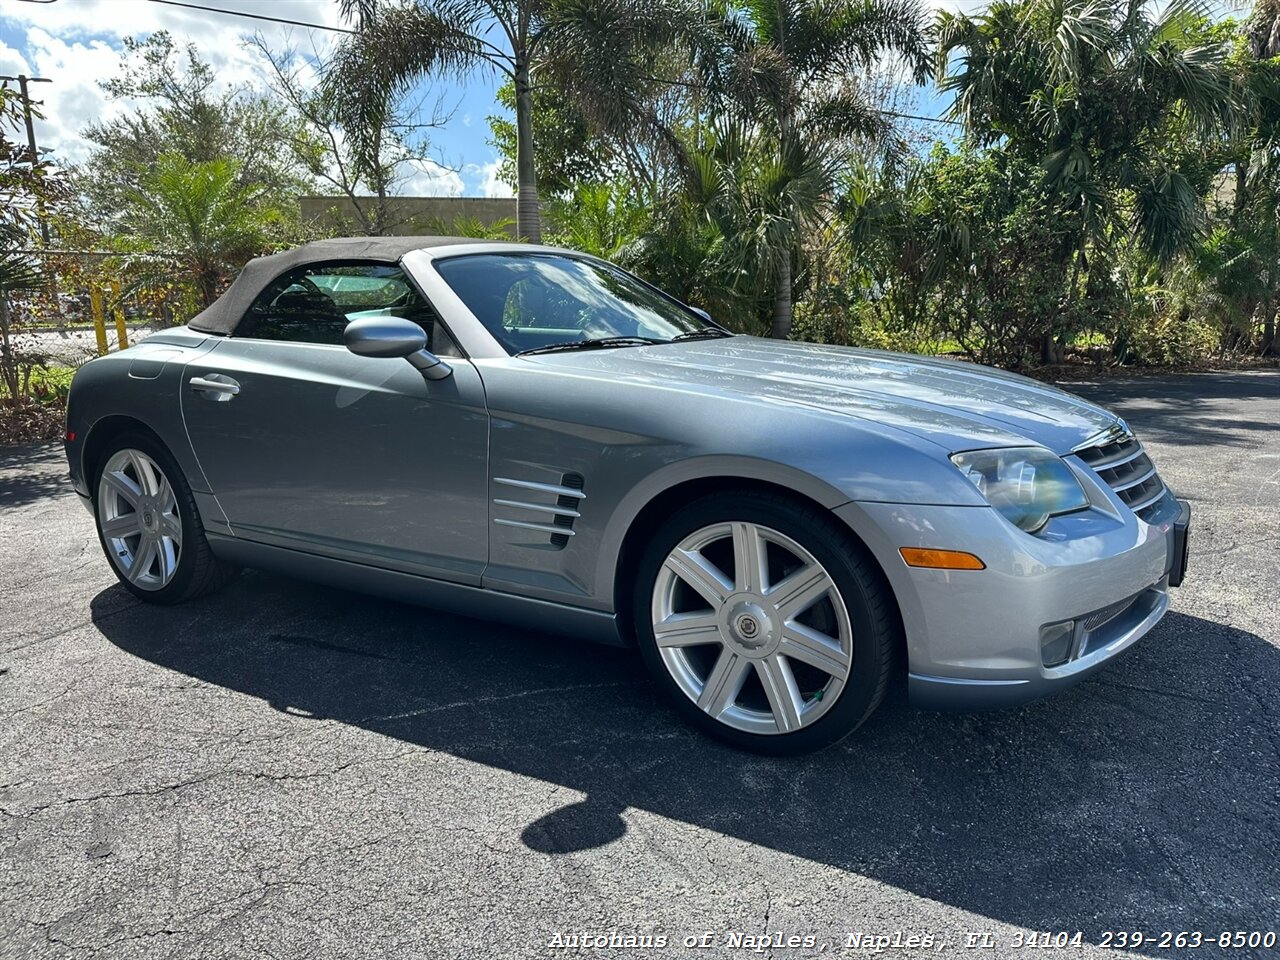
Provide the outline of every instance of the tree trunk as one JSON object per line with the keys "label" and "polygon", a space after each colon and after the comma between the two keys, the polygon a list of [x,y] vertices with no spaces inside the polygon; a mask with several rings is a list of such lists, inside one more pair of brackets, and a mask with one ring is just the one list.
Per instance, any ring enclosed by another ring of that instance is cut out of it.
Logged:
{"label": "tree trunk", "polygon": [[[1077,298],[1077,287],[1084,264],[1085,257],[1084,248],[1086,241],[1081,237],[1080,246],[1074,254],[1064,298],[1054,320],[1060,320],[1066,311],[1075,305]],[[1061,364],[1065,358],[1065,340],[1060,341],[1054,328],[1060,324],[1055,323],[1044,334],[1040,345],[1041,363],[1047,365]]]}
{"label": "tree trunk", "polygon": [[541,243],[540,213],[534,157],[534,142],[532,126],[532,93],[527,62],[518,61],[515,70],[517,145],[516,161],[518,190],[517,207],[517,235],[532,243]]}
{"label": "tree trunk", "polygon": [[386,168],[380,163],[382,139],[379,135],[379,153],[374,159],[374,183],[377,199],[374,205],[372,216],[368,217],[366,229],[369,234],[375,236],[382,236],[387,232],[390,224],[390,216],[388,196],[388,180]]}
{"label": "tree trunk", "polygon": [[1272,301],[1265,308],[1262,343],[1260,352],[1262,356],[1271,356],[1280,353],[1280,344],[1277,340],[1277,314],[1280,309],[1280,305]]}
{"label": "tree trunk", "polygon": [[205,309],[212,305],[218,298],[218,277],[215,266],[210,265],[203,265],[197,269],[197,285],[200,292],[201,308]]}
{"label": "tree trunk", "polygon": [[1245,208],[1248,198],[1247,192],[1249,167],[1247,160],[1242,158],[1236,163],[1232,221],[1233,225],[1239,222]]}
{"label": "tree trunk", "polygon": [[792,324],[792,287],[791,250],[787,248],[780,254],[777,269],[777,286],[775,292],[771,336],[776,339],[788,339]]}
{"label": "tree trunk", "polygon": [[11,400],[16,404],[19,396],[18,372],[13,354],[10,336],[10,312],[7,294],[0,292],[0,369]]}

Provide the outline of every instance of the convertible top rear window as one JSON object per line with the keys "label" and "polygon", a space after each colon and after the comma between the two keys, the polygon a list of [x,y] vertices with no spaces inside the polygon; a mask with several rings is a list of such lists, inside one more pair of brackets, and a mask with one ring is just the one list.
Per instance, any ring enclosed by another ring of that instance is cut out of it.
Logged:
{"label": "convertible top rear window", "polygon": [[704,328],[706,321],[661,293],[619,269],[597,261],[555,254],[533,253],[486,253],[444,258],[435,262],[435,269],[483,325],[512,354],[562,343],[618,337],[665,341]]}

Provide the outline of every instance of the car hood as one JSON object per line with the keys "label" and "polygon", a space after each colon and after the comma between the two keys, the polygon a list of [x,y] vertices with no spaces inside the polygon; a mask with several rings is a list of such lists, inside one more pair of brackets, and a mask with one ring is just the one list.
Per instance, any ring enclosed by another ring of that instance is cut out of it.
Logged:
{"label": "car hood", "polygon": [[527,357],[580,375],[597,376],[613,382],[638,380],[693,393],[731,395],[769,405],[790,404],[861,419],[900,429],[938,444],[948,451],[1036,443],[1063,454],[1118,421],[1116,416],[1072,394],[1028,378],[965,362],[877,351],[738,336],[731,338],[581,352],[543,354]]}

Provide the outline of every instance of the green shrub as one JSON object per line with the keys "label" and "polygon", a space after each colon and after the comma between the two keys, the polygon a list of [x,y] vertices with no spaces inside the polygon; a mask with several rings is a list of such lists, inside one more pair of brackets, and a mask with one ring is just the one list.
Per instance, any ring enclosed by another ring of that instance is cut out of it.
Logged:
{"label": "green shrub", "polygon": [[1144,366],[1189,366],[1203,363],[1211,358],[1220,344],[1221,336],[1216,326],[1199,319],[1190,317],[1156,317],[1148,319],[1130,331],[1124,356],[1120,358],[1123,362]]}

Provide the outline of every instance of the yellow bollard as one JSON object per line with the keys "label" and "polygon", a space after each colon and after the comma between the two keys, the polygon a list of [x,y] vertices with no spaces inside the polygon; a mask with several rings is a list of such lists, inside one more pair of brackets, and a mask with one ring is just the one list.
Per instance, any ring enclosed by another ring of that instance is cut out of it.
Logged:
{"label": "yellow bollard", "polygon": [[97,342],[98,355],[103,357],[108,351],[108,345],[106,332],[103,300],[101,290],[96,286],[91,288],[90,293],[91,305]]}
{"label": "yellow bollard", "polygon": [[110,286],[113,308],[112,312],[114,317],[118,340],[118,349],[123,350],[129,346],[119,280],[112,279]]}

